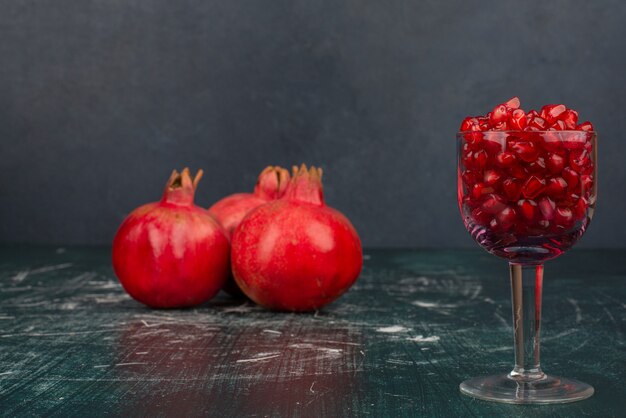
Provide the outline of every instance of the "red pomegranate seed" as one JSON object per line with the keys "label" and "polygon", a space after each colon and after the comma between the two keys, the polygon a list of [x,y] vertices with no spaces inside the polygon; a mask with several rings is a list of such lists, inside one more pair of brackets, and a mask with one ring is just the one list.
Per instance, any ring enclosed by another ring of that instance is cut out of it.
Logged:
{"label": "red pomegranate seed", "polygon": [[518,201],[517,205],[519,211],[523,218],[530,222],[532,222],[536,218],[537,214],[537,204],[535,201],[527,199],[523,199]]}
{"label": "red pomegranate seed", "polygon": [[549,196],[556,197],[562,196],[566,192],[568,184],[562,177],[555,177],[548,180],[548,184],[545,191]]}
{"label": "red pomegranate seed", "polygon": [[573,214],[576,220],[581,219],[586,218],[588,205],[587,203],[583,198],[580,198],[573,207]]}
{"label": "red pomegranate seed", "polygon": [[502,229],[507,230],[511,228],[515,223],[517,216],[515,209],[509,206],[508,206],[499,213],[496,217],[497,221],[499,225]]}
{"label": "red pomegranate seed", "polygon": [[501,122],[493,126],[494,127],[490,130],[497,131],[505,131],[509,130],[509,126],[507,122],[505,121],[506,122]]}
{"label": "red pomegranate seed", "polygon": [[496,134],[488,134],[484,140],[482,146],[483,148],[489,155],[494,156],[503,151],[505,144],[505,139],[504,135]]}
{"label": "red pomegranate seed", "polygon": [[586,150],[580,151],[571,151],[569,158],[570,167],[578,172],[582,172],[591,162],[591,161]]}
{"label": "red pomegranate seed", "polygon": [[566,130],[566,127],[565,122],[564,122],[561,120],[557,120],[551,127],[556,130],[560,131],[562,130]]}
{"label": "red pomegranate seed", "polygon": [[526,179],[528,176],[528,171],[523,167],[519,165],[512,165],[514,166],[510,167],[509,172],[511,175],[517,179],[522,180]]}
{"label": "red pomegranate seed", "polygon": [[472,197],[476,200],[480,199],[482,196],[491,193],[495,192],[494,191],[493,187],[489,187],[482,183],[477,183],[472,186],[472,192],[471,190]]}
{"label": "red pomegranate seed", "polygon": [[538,157],[536,160],[528,164],[528,170],[533,173],[541,173],[545,172],[546,166],[545,159],[542,157]]}
{"label": "red pomegranate seed", "polygon": [[521,187],[518,181],[514,179],[509,178],[502,183],[503,190],[505,195],[509,201],[518,201],[521,196]]}
{"label": "red pomegranate seed", "polygon": [[500,153],[496,155],[496,163],[499,167],[506,168],[511,166],[516,163],[516,158],[514,154],[505,151]]}
{"label": "red pomegranate seed", "polygon": [[594,131],[593,125],[589,122],[587,121],[577,126],[576,130],[587,131]]}
{"label": "red pomegranate seed", "polygon": [[567,207],[557,207],[555,213],[555,218],[554,220],[556,225],[567,228],[570,227],[573,222],[573,214],[571,209]]}
{"label": "red pomegranate seed", "polygon": [[523,196],[529,199],[533,199],[541,193],[545,187],[546,183],[544,179],[541,179],[533,175],[528,178],[522,187],[522,192]]}
{"label": "red pomegranate seed", "polygon": [[488,157],[487,153],[483,150],[478,150],[480,151],[475,152],[473,156],[473,159],[476,166],[477,167],[481,169],[484,168],[487,162]]}
{"label": "red pomegranate seed", "polygon": [[[460,129],[461,132],[480,130],[479,127],[479,123],[477,118],[473,117],[466,117],[462,122]],[[476,127],[478,129],[473,129]]]}
{"label": "red pomegranate seed", "polygon": [[473,148],[477,148],[479,146],[483,139],[483,133],[478,131],[471,131],[473,132],[468,132],[464,134],[464,138],[467,144]]}
{"label": "red pomegranate seed", "polygon": [[584,194],[589,191],[593,188],[593,176],[588,174],[584,174],[580,176],[580,181],[583,193]]}
{"label": "red pomegranate seed", "polygon": [[507,108],[514,109],[518,109],[520,106],[520,101],[518,97],[516,96],[510,99],[506,102],[504,104]]}
{"label": "red pomegranate seed", "polygon": [[494,127],[499,124],[506,121],[508,118],[508,113],[506,105],[502,104],[495,106],[490,115],[490,124]]}
{"label": "red pomegranate seed", "polygon": [[535,110],[532,109],[527,113],[527,117],[530,118],[534,118],[539,117],[539,113]]}
{"label": "red pomegranate seed", "polygon": [[532,118],[532,119],[529,123],[530,126],[535,128],[538,130],[544,130],[547,128],[547,124],[545,120],[541,117],[537,116]]}
{"label": "red pomegranate seed", "polygon": [[482,117],[478,117],[479,125],[481,131],[486,131],[490,128],[489,121],[489,117],[484,116]]}
{"label": "red pomegranate seed", "polygon": [[484,171],[484,183],[489,186],[492,186],[498,183],[502,177],[502,174],[498,171],[494,169],[489,169]]}
{"label": "red pomegranate seed", "polygon": [[479,208],[475,208],[471,213],[471,219],[476,223],[480,225],[488,225],[490,221],[492,218],[490,214]]}
{"label": "red pomegranate seed", "polygon": [[501,211],[506,207],[506,203],[501,197],[495,194],[489,194],[482,203],[481,208],[486,212],[490,214],[495,214]]}
{"label": "red pomegranate seed", "polygon": [[554,211],[556,206],[554,201],[548,197],[542,197],[538,202],[538,206],[544,220],[552,220],[554,217]]}
{"label": "red pomegranate seed", "polygon": [[561,156],[555,153],[552,153],[548,155],[547,162],[547,167],[549,171],[553,174],[555,174],[560,173],[563,169],[564,167],[565,159]]}
{"label": "red pomegranate seed", "polygon": [[566,129],[571,130],[575,130],[577,125],[578,119],[578,112],[572,109],[567,109],[561,116],[561,120],[565,123]]}
{"label": "red pomegranate seed", "polygon": [[524,161],[529,162],[534,161],[537,157],[539,153],[537,146],[532,142],[522,141],[518,141],[513,143],[511,147],[518,157]]}
{"label": "red pomegranate seed", "polygon": [[470,186],[474,184],[478,181],[478,173],[475,172],[470,170],[465,170],[462,174],[463,183],[467,186]]}
{"label": "red pomegranate seed", "polygon": [[523,110],[519,109],[514,109],[509,118],[509,127],[514,130],[522,130],[526,127],[527,123],[527,119],[526,115]]}
{"label": "red pomegranate seed", "polygon": [[572,190],[578,185],[579,181],[579,174],[571,168],[567,167],[563,170],[562,175],[564,179],[567,183],[569,191],[570,190]]}
{"label": "red pomegranate seed", "polygon": [[540,116],[545,119],[548,125],[553,125],[566,110],[565,106],[561,104],[555,104],[551,105],[546,105],[541,109]]}

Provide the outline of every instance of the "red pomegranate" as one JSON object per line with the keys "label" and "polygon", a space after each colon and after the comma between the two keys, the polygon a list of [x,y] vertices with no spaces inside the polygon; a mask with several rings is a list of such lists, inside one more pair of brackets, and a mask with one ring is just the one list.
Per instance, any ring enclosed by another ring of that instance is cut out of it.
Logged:
{"label": "red pomegranate", "polygon": [[[215,217],[222,225],[230,238],[233,232],[247,214],[253,209],[269,201],[282,197],[289,182],[290,176],[288,170],[277,166],[268,166],[260,173],[253,193],[239,193],[228,196],[222,199],[209,208],[209,213]],[[241,297],[244,295],[235,282],[231,274],[224,284],[223,289],[232,296]]]}
{"label": "red pomegranate", "polygon": [[112,256],[114,271],[127,292],[138,301],[154,308],[173,308],[194,306],[209,300],[219,291],[229,274],[229,242],[224,230],[207,211],[193,204],[195,190],[202,175],[202,169],[191,179],[189,171],[186,167],[181,173],[174,171],[167,183],[161,201],[144,205],[134,210],[124,221],[114,239]]}
{"label": "red pomegranate", "polygon": [[255,302],[270,309],[292,311],[306,311],[318,309],[339,297],[356,281],[362,266],[362,254],[361,243],[356,231],[348,219],[338,211],[325,205],[321,182],[322,170],[314,167],[309,170],[303,164],[299,169],[294,167],[292,177],[284,196],[278,200],[264,204],[248,214],[233,234],[231,245],[232,269],[237,283],[246,295]]}
{"label": "red pomegranate", "polygon": [[285,169],[278,166],[269,166],[260,173],[253,193],[239,193],[228,196],[222,199],[213,205],[207,210],[218,220],[230,236],[234,230],[249,211],[269,201],[282,197],[289,181],[290,177],[289,172]]}

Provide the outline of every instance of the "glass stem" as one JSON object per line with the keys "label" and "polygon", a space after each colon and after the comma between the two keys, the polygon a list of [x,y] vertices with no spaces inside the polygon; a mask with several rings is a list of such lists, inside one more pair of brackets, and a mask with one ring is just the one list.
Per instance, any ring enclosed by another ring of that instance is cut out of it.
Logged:
{"label": "glass stem", "polygon": [[527,265],[510,263],[510,270],[512,298],[515,353],[515,367],[508,376],[517,380],[536,380],[544,376],[540,366],[540,339],[543,265]]}

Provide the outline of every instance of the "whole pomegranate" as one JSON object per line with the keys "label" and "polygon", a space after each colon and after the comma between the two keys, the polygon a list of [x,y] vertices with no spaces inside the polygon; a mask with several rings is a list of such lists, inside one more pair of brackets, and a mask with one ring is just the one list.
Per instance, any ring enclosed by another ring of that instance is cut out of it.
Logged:
{"label": "whole pomegranate", "polygon": [[[210,214],[214,216],[222,225],[230,238],[233,232],[247,214],[253,209],[269,201],[280,198],[284,193],[290,178],[289,171],[278,166],[268,166],[259,175],[253,193],[239,193],[228,196],[222,199],[213,205],[208,209]],[[244,295],[235,282],[231,273],[223,286],[223,290],[235,297],[243,297]]]}
{"label": "whole pomegranate", "polygon": [[321,180],[322,170],[314,167],[308,169],[303,164],[299,169],[294,167],[292,177],[283,197],[258,207],[247,215],[233,234],[231,244],[231,266],[237,283],[246,295],[255,302],[270,309],[293,311],[306,311],[318,309],[339,297],[356,281],[362,266],[362,254],[361,243],[356,231],[348,219],[338,211],[325,205]]}
{"label": "whole pomegranate", "polygon": [[233,194],[222,199],[213,205],[207,210],[218,220],[230,236],[234,230],[249,211],[269,201],[280,198],[284,193],[290,178],[289,171],[278,166],[268,166],[259,174],[253,193],[241,193]]}
{"label": "whole pomegranate", "polygon": [[190,307],[207,301],[219,291],[229,274],[229,243],[225,231],[207,211],[193,204],[195,190],[202,175],[202,169],[191,179],[189,171],[186,167],[181,173],[174,171],[167,183],[161,201],[144,205],[134,210],[123,222],[114,239],[112,256],[114,270],[125,290],[135,299],[151,307],[162,308]]}

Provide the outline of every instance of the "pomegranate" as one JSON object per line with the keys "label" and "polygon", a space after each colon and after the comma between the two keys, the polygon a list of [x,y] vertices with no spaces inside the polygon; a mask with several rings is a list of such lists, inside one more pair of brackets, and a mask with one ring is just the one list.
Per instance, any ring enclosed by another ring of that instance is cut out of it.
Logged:
{"label": "pomegranate", "polygon": [[[209,213],[219,221],[226,231],[229,238],[245,216],[253,209],[269,201],[282,197],[289,181],[290,176],[288,170],[277,166],[269,166],[260,173],[253,193],[239,193],[228,196],[220,200],[209,208]],[[235,297],[243,297],[244,295],[235,282],[231,273],[223,286],[223,290]]]}
{"label": "pomegranate", "polygon": [[228,196],[222,199],[213,205],[207,210],[218,220],[230,236],[234,230],[249,211],[269,201],[282,197],[289,181],[290,176],[288,170],[277,166],[269,166],[260,173],[253,193],[239,193]]}
{"label": "pomegranate", "polygon": [[153,308],[173,308],[194,306],[207,301],[219,291],[228,276],[229,266],[229,245],[226,233],[216,220],[205,210],[193,204],[195,190],[202,175],[202,169],[191,179],[189,171],[186,167],[180,174],[175,169],[166,185],[161,201],[144,205],[136,209],[124,220],[114,239],[112,259],[115,273],[126,291],[135,299]]}
{"label": "pomegranate", "polygon": [[359,236],[349,220],[338,211],[325,205],[321,180],[322,170],[314,167],[307,169],[303,164],[299,169],[294,166],[292,177],[285,193],[281,199],[262,205],[247,215],[232,235],[232,268],[237,284],[250,299],[269,309],[292,311],[308,311],[318,309],[339,297],[356,281],[362,266],[362,251]]}

